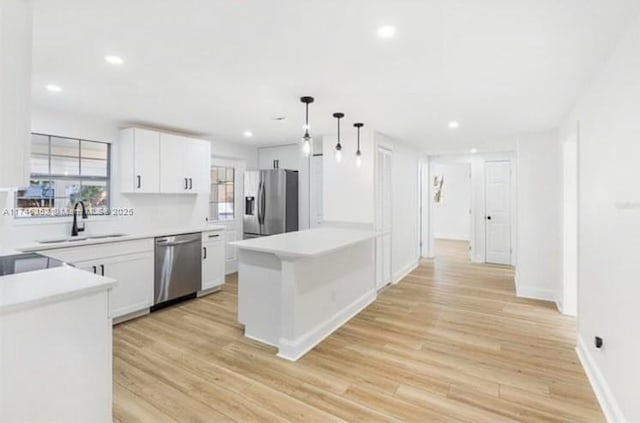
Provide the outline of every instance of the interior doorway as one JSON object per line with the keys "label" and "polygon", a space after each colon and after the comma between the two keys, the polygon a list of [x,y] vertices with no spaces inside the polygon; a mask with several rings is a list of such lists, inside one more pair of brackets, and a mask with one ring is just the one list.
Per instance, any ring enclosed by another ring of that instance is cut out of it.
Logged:
{"label": "interior doorway", "polygon": [[472,225],[471,216],[472,201],[471,170],[470,162],[444,162],[432,161],[431,166],[430,178],[431,190],[433,238],[433,256],[448,255],[454,250],[458,256],[460,251],[465,252],[464,259],[470,260],[470,245]]}

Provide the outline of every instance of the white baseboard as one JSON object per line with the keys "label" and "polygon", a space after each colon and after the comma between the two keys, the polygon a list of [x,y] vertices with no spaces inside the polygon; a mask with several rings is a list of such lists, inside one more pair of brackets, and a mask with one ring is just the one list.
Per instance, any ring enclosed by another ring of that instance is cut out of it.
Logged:
{"label": "white baseboard", "polygon": [[395,272],[392,278],[392,284],[396,284],[406,277],[409,274],[419,266],[419,258],[416,258],[416,259],[410,262],[405,266],[401,269],[399,271]]}
{"label": "white baseboard", "polygon": [[556,307],[559,312],[563,314],[563,308],[562,303],[556,296],[555,301]]}
{"label": "white baseboard", "polygon": [[579,334],[576,350],[579,359],[583,367],[605,416],[608,422],[613,423],[621,423],[629,421],[625,417],[616,400],[607,382],[602,375],[585,342]]}
{"label": "white baseboard", "polygon": [[330,319],[318,325],[302,336],[294,340],[288,340],[281,337],[279,341],[279,348],[278,357],[291,361],[296,361],[340,327],[359,313],[376,299],[377,295],[376,291],[369,291],[354,301]]}
{"label": "white baseboard", "polygon": [[516,294],[518,297],[548,301],[555,302],[557,305],[555,292],[552,290],[542,289],[530,287],[519,287],[516,280]]}
{"label": "white baseboard", "polygon": [[459,241],[469,241],[469,237],[468,236],[452,234],[444,234],[438,233],[440,234],[434,234],[434,239],[452,240]]}

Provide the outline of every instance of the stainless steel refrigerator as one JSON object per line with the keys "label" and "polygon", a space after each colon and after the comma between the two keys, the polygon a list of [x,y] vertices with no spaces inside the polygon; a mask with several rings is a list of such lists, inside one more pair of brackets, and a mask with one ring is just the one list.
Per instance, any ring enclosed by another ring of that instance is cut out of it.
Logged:
{"label": "stainless steel refrigerator", "polygon": [[244,239],[290,232],[298,230],[298,172],[293,170],[277,169],[246,171],[244,182],[244,214],[243,223]]}

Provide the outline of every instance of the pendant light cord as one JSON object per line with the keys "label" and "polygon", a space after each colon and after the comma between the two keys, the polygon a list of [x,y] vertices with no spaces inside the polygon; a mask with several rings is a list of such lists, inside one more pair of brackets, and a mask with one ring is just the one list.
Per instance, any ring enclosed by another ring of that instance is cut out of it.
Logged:
{"label": "pendant light cord", "polygon": [[306,103],[306,114],[305,121],[306,129],[308,132],[309,126],[309,112],[309,103]]}

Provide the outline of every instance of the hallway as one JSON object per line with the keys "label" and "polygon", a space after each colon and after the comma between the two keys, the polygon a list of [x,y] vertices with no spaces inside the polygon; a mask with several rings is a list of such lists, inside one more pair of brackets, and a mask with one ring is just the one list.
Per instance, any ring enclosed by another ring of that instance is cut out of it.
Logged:
{"label": "hallway", "polygon": [[117,326],[114,331],[114,422],[308,421],[405,421],[488,422],[525,421],[563,422],[567,421],[596,422],[605,421],[575,352],[575,321],[558,313],[554,304],[515,298],[512,267],[470,264],[464,244],[448,241],[438,245],[441,253],[436,260],[423,260],[419,267],[398,284],[381,291],[378,300],[295,364],[277,358],[274,350],[242,337],[242,327],[236,322],[237,282],[232,275],[221,292]]}

